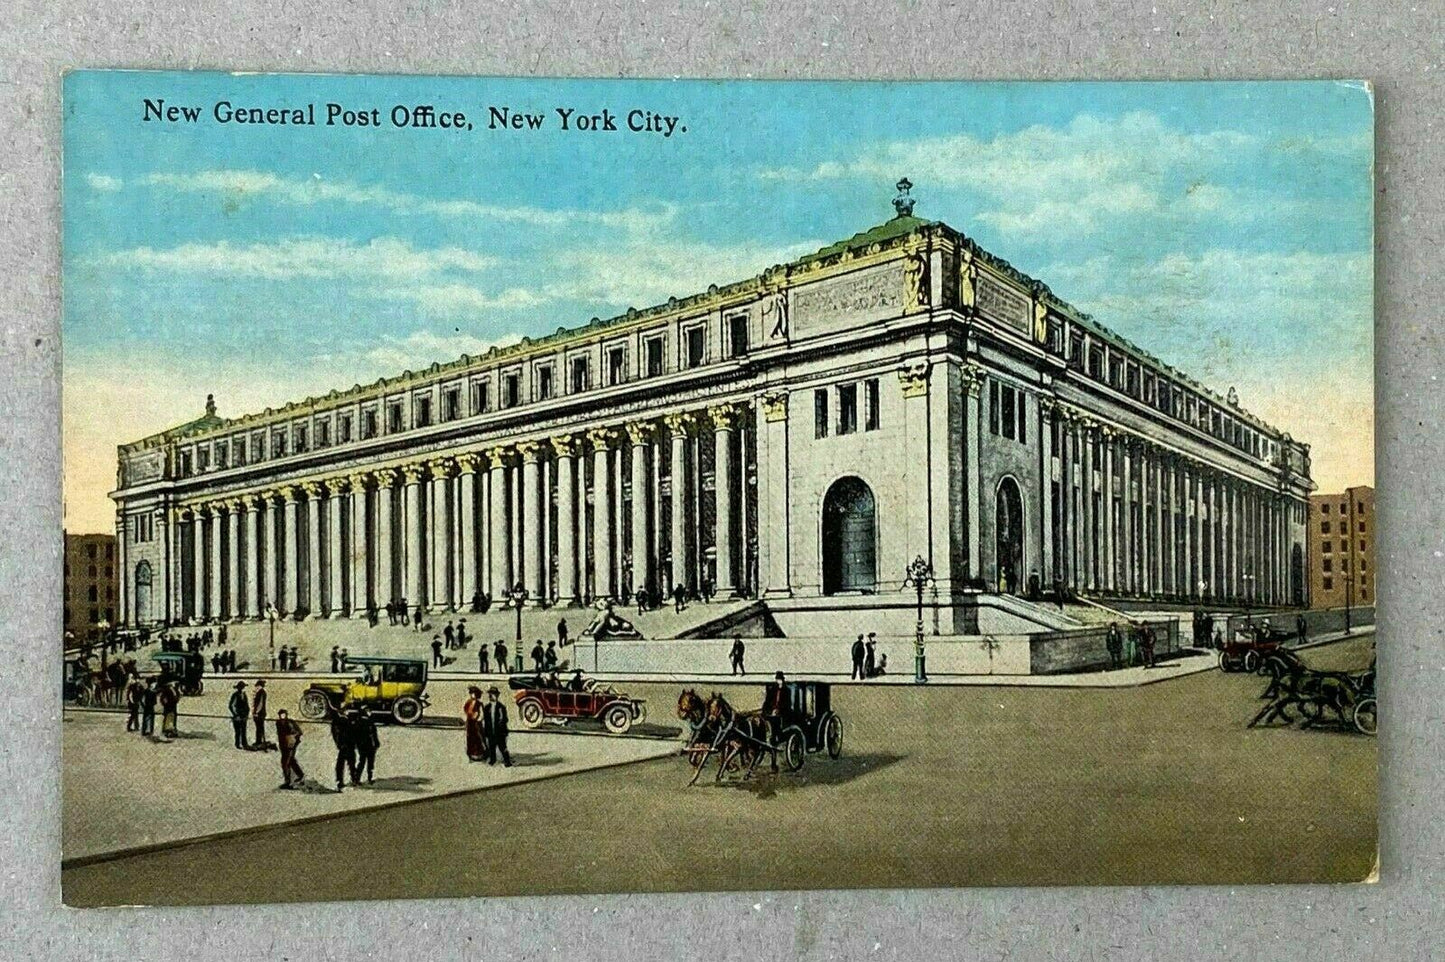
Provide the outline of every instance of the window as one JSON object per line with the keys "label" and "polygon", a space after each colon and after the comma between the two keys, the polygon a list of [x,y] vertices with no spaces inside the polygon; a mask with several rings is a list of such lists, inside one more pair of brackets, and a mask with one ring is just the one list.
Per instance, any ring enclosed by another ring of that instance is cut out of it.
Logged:
{"label": "window", "polygon": [[460,387],[450,387],[442,393],[443,420],[452,421],[457,419],[461,416],[460,395]]}
{"label": "window", "polygon": [[999,418],[1003,436],[1009,439],[1014,439],[1016,432],[1015,392],[1010,386],[1001,386],[1000,395],[1002,404]]}
{"label": "window", "polygon": [[1362,538],[1359,542],[1359,551],[1362,553],[1366,551],[1366,542]]}
{"label": "window", "polygon": [[387,406],[387,429],[389,433],[401,432],[403,424],[403,405],[399,402],[393,402]]}
{"label": "window", "polygon": [[1359,570],[1363,573],[1367,570],[1367,562],[1365,559],[1361,559],[1359,566]]}
{"label": "window", "polygon": [[1135,397],[1139,397],[1139,372],[1138,368],[1131,365],[1127,370],[1126,381],[1126,390],[1128,394]]}
{"label": "window", "polygon": [[369,440],[375,438],[378,432],[378,414],[376,409],[372,408],[362,411],[361,433],[363,440]]}
{"label": "window", "polygon": [[1332,543],[1329,539],[1322,542],[1321,549],[1322,553],[1327,554],[1332,553]]}
{"label": "window", "polygon": [[222,470],[228,467],[228,461],[229,447],[227,443],[223,442],[219,442],[215,445],[216,457],[216,466],[218,470]]}
{"label": "window", "polygon": [[180,473],[182,477],[189,476],[192,472],[192,455],[189,450],[181,452],[180,459]]}
{"label": "window", "polygon": [[414,396],[414,414],[413,423],[414,427],[422,428],[430,426],[432,422],[432,400],[429,394]]}
{"label": "window", "polygon": [[298,453],[304,453],[308,448],[308,433],[306,425],[296,425],[294,428],[294,450]]}
{"label": "window", "polygon": [[1327,591],[1332,590],[1333,584],[1333,578],[1328,576],[1322,578],[1322,588]]}
{"label": "window", "polygon": [[865,390],[865,412],[864,431],[870,431],[877,430],[880,426],[880,392],[879,381],[876,377],[864,382]]}
{"label": "window", "polygon": [[1323,503],[1319,505],[1320,512],[1323,514],[1328,514],[1330,510],[1330,505],[1327,503]]}
{"label": "window", "polygon": [[538,401],[551,400],[555,396],[554,381],[554,368],[551,364],[537,367],[535,371],[537,380],[536,387]]}
{"label": "window", "polygon": [[858,426],[857,384],[849,384],[838,387],[838,435],[856,433]]}
{"label": "window", "polygon": [[829,424],[828,403],[828,393],[826,389],[816,389],[814,393],[815,437],[820,439],[827,437]]}
{"label": "window", "polygon": [[729,341],[729,353],[731,357],[738,357],[746,355],[749,349],[748,318],[746,314],[733,315],[728,319]]}
{"label": "window", "polygon": [[590,379],[589,360],[585,357],[572,358],[570,369],[570,392],[579,393],[586,390],[590,387]]}
{"label": "window", "polygon": [[1084,365],[1083,346],[1083,334],[1071,331],[1069,345],[1068,366],[1077,370],[1082,370]]}
{"label": "window", "polygon": [[1091,377],[1098,378],[1102,377],[1104,358],[1103,350],[1099,348],[1091,348],[1089,352],[1088,363],[1088,372]]}
{"label": "window", "polygon": [[626,379],[626,355],[624,346],[617,346],[609,349],[607,353],[607,382],[609,386],[623,383]]}
{"label": "window", "polygon": [[483,379],[472,382],[471,389],[471,414],[476,415],[488,412],[491,407],[490,384],[488,380]]}
{"label": "window", "polygon": [[[97,570],[95,565],[89,565],[87,573],[88,578],[93,579],[97,576]],[[94,545],[90,546],[93,550]],[[92,596],[91,600],[95,600]]]}
{"label": "window", "polygon": [[512,372],[503,375],[503,388],[502,407],[507,408],[516,407],[520,402],[520,372]]}
{"label": "window", "polygon": [[1022,442],[1027,441],[1025,393],[1008,385],[991,380],[989,398],[989,428],[991,433]]}
{"label": "window", "polygon": [[338,420],[337,442],[343,444],[352,442],[352,435],[353,423],[351,415],[343,415]]}
{"label": "window", "polygon": [[287,436],[284,430],[278,430],[273,434],[272,453],[272,457],[284,457],[287,452]]}
{"label": "window", "polygon": [[1049,318],[1048,325],[1048,346],[1050,351],[1056,354],[1062,354],[1064,349],[1064,331],[1062,323],[1054,318]]}
{"label": "window", "polygon": [[697,367],[703,364],[705,359],[705,328],[701,325],[697,325],[686,330],[684,334],[685,340],[685,349],[684,366],[689,369]]}
{"label": "window", "polygon": [[209,449],[203,447],[197,449],[197,472],[204,472],[208,470],[210,466],[210,453]]}
{"label": "window", "polygon": [[1347,506],[1344,502],[1339,505],[1339,513],[1344,516],[1347,512]]}
{"label": "window", "polygon": [[1000,433],[999,426],[1000,387],[997,381],[990,381],[989,404],[989,427],[990,433],[996,435]]}
{"label": "window", "polygon": [[1332,572],[1332,559],[1327,558],[1322,560],[1322,572]]}
{"label": "window", "polygon": [[265,433],[261,430],[252,435],[251,450],[255,459],[258,461],[264,460],[266,455]]}
{"label": "window", "polygon": [[660,336],[650,338],[645,341],[646,376],[657,376],[662,374],[664,370],[664,339]]}
{"label": "window", "polygon": [[[98,601],[97,589],[95,585],[91,585],[88,590],[88,601],[94,603]],[[93,578],[94,572],[92,568],[91,575]]]}
{"label": "window", "polygon": [[1364,514],[1366,510],[1365,504],[1362,502],[1358,502],[1356,508],[1357,506],[1357,513]]}
{"label": "window", "polygon": [[1361,533],[1365,532],[1365,522],[1361,521],[1358,524],[1358,531]]}
{"label": "window", "polygon": [[240,467],[246,465],[247,447],[246,439],[243,437],[236,439],[233,445],[233,459],[235,466]]}
{"label": "window", "polygon": [[317,421],[316,441],[319,448],[329,447],[331,442],[331,421],[328,419]]}
{"label": "window", "polygon": [[1329,534],[1331,531],[1331,524],[1329,521],[1321,522],[1321,534]]}

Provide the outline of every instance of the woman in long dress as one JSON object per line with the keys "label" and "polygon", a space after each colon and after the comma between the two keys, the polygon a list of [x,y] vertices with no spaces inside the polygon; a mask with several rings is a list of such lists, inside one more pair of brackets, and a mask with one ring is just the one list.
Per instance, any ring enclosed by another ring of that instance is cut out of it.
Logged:
{"label": "woman in long dress", "polygon": [[463,707],[467,755],[470,761],[480,761],[484,759],[485,751],[481,716],[482,712],[482,694],[480,688],[473,686],[468,688],[469,696]]}

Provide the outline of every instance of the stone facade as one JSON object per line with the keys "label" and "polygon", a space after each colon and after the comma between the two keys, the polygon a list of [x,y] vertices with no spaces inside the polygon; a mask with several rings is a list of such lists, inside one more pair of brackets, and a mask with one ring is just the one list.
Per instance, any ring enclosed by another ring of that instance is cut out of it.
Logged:
{"label": "stone facade", "polygon": [[946,608],[964,591],[1066,588],[1100,596],[1226,599],[1301,602],[1305,591],[1287,561],[1304,539],[1309,449],[1109,332],[949,226],[914,218],[906,195],[894,220],[810,256],[739,283],[521,344],[238,419],[204,418],[119,449],[117,501],[127,623],[227,618],[354,616],[396,600],[433,610],[463,609],[521,588],[528,604],[569,605],[684,587],[763,598],[902,592],[905,566],[920,555],[932,565],[930,592]]}

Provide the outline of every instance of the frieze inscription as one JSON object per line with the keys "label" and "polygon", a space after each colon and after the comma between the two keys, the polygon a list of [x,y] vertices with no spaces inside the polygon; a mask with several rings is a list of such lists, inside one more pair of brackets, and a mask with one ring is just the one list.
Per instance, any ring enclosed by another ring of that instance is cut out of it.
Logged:
{"label": "frieze inscription", "polygon": [[1030,304],[1028,297],[981,273],[977,282],[977,307],[980,313],[994,320],[1007,324],[1026,335],[1032,332]]}
{"label": "frieze inscription", "polygon": [[821,283],[795,291],[793,295],[793,324],[796,329],[812,328],[827,320],[844,319],[875,320],[900,311],[903,304],[903,283],[897,269],[871,271]]}

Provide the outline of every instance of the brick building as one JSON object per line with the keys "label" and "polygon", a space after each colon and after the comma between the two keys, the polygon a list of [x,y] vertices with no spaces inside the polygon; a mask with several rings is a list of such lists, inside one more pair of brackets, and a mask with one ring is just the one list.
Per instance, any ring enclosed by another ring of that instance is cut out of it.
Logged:
{"label": "brick building", "polygon": [[115,536],[108,534],[68,534],[64,535],[64,629],[68,637],[82,642],[100,621],[115,625],[118,608],[118,586]]}
{"label": "brick building", "polygon": [[1374,489],[1368,486],[1357,486],[1336,494],[1318,494],[1310,496],[1310,563],[1311,605],[1316,608],[1331,608],[1352,605],[1371,605],[1375,604]]}

